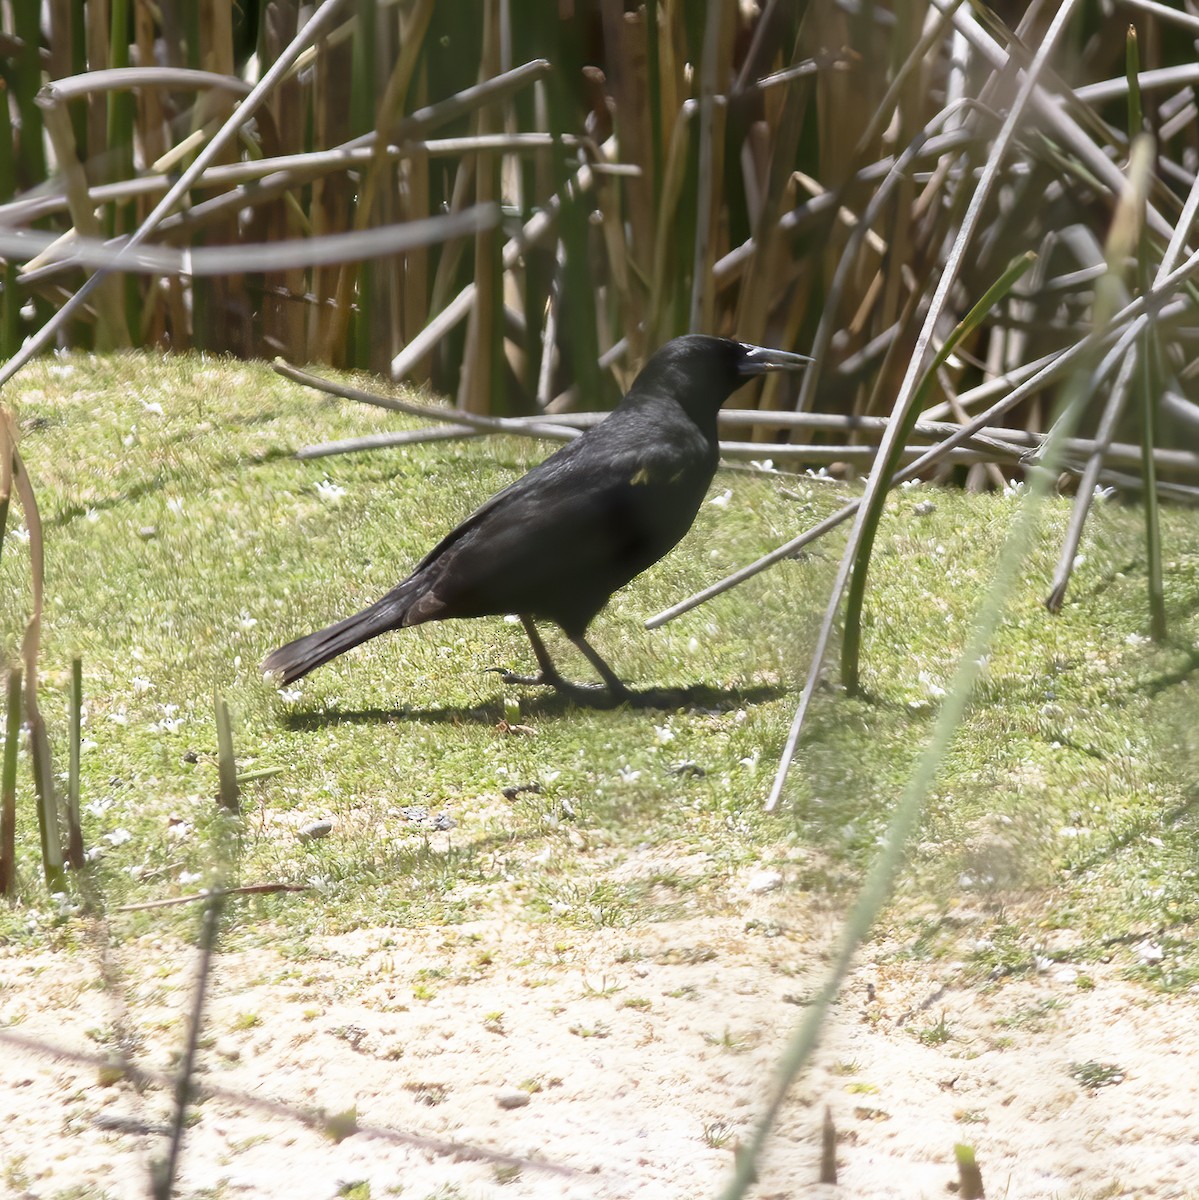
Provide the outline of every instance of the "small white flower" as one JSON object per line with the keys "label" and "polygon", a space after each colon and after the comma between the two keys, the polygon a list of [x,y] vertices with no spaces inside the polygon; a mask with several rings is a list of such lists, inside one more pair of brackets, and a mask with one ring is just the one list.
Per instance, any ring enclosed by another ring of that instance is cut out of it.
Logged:
{"label": "small white flower", "polygon": [[332,482],[327,477],[316,484],[316,490],[321,499],[334,502],[340,499],[345,493],[345,488]]}
{"label": "small white flower", "polygon": [[132,834],[127,830],[123,828],[119,828],[103,836],[114,847],[122,845],[132,840]]}
{"label": "small white flower", "polygon": [[85,861],[89,863],[96,861],[103,857],[104,852],[101,847],[93,846],[85,851]]}
{"label": "small white flower", "polygon": [[740,759],[740,763],[743,767],[752,772],[756,771],[759,763],[761,751],[756,747],[751,754]]}
{"label": "small white flower", "polygon": [[85,753],[96,748],[98,744],[95,740],[89,738],[82,740],[80,746],[81,752]]}
{"label": "small white flower", "polygon": [[184,505],[182,499],[178,497],[169,497],[166,502],[167,507],[170,512],[181,517],[184,513]]}
{"label": "small white flower", "polygon": [[719,495],[712,498],[708,503],[712,506],[720,508],[728,508],[732,497],[732,490],[726,489]]}
{"label": "small white flower", "polygon": [[95,817],[101,816],[111,807],[113,802],[111,798],[102,798],[90,802],[85,806],[84,811],[89,815]]}
{"label": "small white flower", "polygon": [[640,778],[641,772],[626,764],[619,769],[618,773],[622,780],[626,782],[635,782]]}
{"label": "small white flower", "polygon": [[163,416],[163,408],[161,404],[157,402],[153,402],[147,403],[143,402],[143,411],[154,414],[159,416]]}
{"label": "small white flower", "polygon": [[674,740],[675,734],[673,730],[668,726],[655,726],[654,727],[655,740],[660,745],[664,745]]}
{"label": "small white flower", "polygon": [[27,544],[30,539],[30,533],[28,529],[22,525],[11,530],[9,536],[18,543],[23,544]]}
{"label": "small white flower", "polygon": [[1146,644],[1150,639],[1146,636],[1134,632],[1127,635],[1125,639],[1125,644],[1134,647]]}
{"label": "small white flower", "polygon": [[242,630],[249,630],[255,627],[258,622],[257,618],[250,615],[243,609],[239,617],[239,625]]}
{"label": "small white flower", "polygon": [[1159,944],[1149,941],[1144,941],[1136,947],[1137,956],[1144,964],[1151,965],[1161,962],[1164,957],[1164,951]]}
{"label": "small white flower", "polygon": [[570,906],[560,901],[553,901],[550,906],[552,915],[559,917],[565,916],[570,910]]}
{"label": "small white flower", "polygon": [[294,703],[301,699],[303,694],[301,688],[280,688],[278,693],[281,699],[287,703]]}
{"label": "small white flower", "polygon": [[1111,499],[1116,493],[1115,487],[1104,487],[1097,484],[1094,489],[1093,495],[1095,499],[1105,501]]}
{"label": "small white flower", "polygon": [[100,517],[100,513],[94,508],[88,508],[84,515],[85,520],[93,524],[99,521]]}
{"label": "small white flower", "polygon": [[931,677],[927,671],[921,670],[918,674],[918,679],[925,687],[929,695],[935,698],[939,698],[944,697],[946,693],[945,689],[933,681]]}
{"label": "small white flower", "polygon": [[776,467],[770,458],[763,460],[750,460],[751,467],[758,471],[766,473],[773,473]]}
{"label": "small white flower", "polygon": [[183,871],[178,875],[178,882],[183,885],[189,885],[200,881],[203,877],[202,873]]}
{"label": "small white flower", "polygon": [[131,681],[134,693],[137,694],[143,694],[153,689],[155,685],[148,679],[141,676],[134,676]]}
{"label": "small white flower", "polygon": [[119,710],[108,714],[107,719],[112,723],[123,726],[128,724],[128,717],[123,705]]}

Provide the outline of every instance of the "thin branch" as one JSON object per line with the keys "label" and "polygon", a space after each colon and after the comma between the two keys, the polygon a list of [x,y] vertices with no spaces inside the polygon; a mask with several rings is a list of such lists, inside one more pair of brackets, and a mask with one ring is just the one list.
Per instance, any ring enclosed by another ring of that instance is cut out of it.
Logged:
{"label": "thin branch", "polygon": [[[806,713],[821,678],[824,661],[842,599],[866,528],[867,516],[877,508],[889,486],[886,465],[904,426],[908,409],[914,401],[935,330],[945,306],[996,180],[1003,160],[1038,86],[1039,76],[1048,63],[1057,40],[1075,6],[1076,0],[1064,0],[1057,12],[1021,82],[1020,89],[989,152],[983,174],[972,196],[955,239],[950,249],[913,350],[892,411],[893,420],[882,441],[835,580],[825,616],[818,633],[807,678],[787,739],[766,806],[768,811],[777,806],[795,752]],[[955,23],[969,16],[961,8],[954,13]]]}
{"label": "thin branch", "polygon": [[479,431],[495,433],[516,432],[566,440],[579,436],[579,431],[550,421],[538,421],[525,418],[496,418],[454,409],[445,409],[388,396],[384,396],[347,385],[343,385],[309,373],[276,359],[272,365],[274,370],[284,377],[326,393],[423,418],[439,421],[447,421]]}
{"label": "thin branch", "polygon": [[[539,1159],[509,1155],[482,1147],[360,1122],[356,1118],[346,1132],[392,1144],[410,1146],[432,1154],[463,1161],[480,1161],[543,1172],[567,1178],[581,1178],[578,1170]],[[296,1121],[324,1135],[328,1134],[334,1122],[332,1115],[321,1109],[302,1109],[268,1099],[257,1093],[228,1088],[207,1080],[193,1084],[192,1099],[220,1099],[251,1110]],[[63,1061],[99,1071],[112,1071],[114,1063],[108,1055],[74,1051],[0,1027],[0,1045],[5,1045],[55,1061]],[[156,1086],[171,1089],[176,1081],[171,1074],[137,1067],[127,1062],[120,1062],[122,1075],[140,1088]],[[338,1128],[345,1128],[350,1124],[347,1116],[337,1118]]]}
{"label": "thin branch", "polygon": [[207,900],[216,897],[222,898],[238,895],[255,895],[288,892],[301,892],[309,890],[309,885],[278,883],[262,883],[229,888],[207,889],[200,892],[183,896],[119,906],[111,910],[115,912],[131,912],[170,907]]}

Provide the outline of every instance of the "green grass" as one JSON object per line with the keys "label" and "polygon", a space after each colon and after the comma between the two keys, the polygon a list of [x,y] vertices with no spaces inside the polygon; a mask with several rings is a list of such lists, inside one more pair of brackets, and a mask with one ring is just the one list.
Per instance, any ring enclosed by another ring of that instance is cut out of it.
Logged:
{"label": "green grass", "polygon": [[[258,677],[257,663],[278,643],[356,610],[394,583],[451,525],[548,450],[537,442],[493,438],[301,463],[290,452],[303,443],[398,426],[396,416],[307,394],[262,367],[215,359],[75,356],[33,364],[18,395],[24,455],[40,499],[48,542],[43,707],[64,770],[70,656],[83,655],[86,716],[82,779],[86,844],[103,852],[90,871],[108,907],[197,892],[230,855],[234,882],[307,883],[309,893],[248,897],[231,908],[231,939],[281,939],[298,960],[310,935],[370,925],[459,922],[493,909],[582,931],[726,910],[739,903],[728,884],[763,862],[784,871],[799,907],[837,909],[870,858],[924,738],[1015,508],[1016,497],[973,497],[922,487],[894,496],[879,539],[868,607],[863,700],[828,692],[818,701],[782,814],[760,809],[795,703],[840,543],[834,540],[651,634],[640,621],[832,511],[850,492],[848,485],[729,471],[685,544],[615,599],[592,629],[594,643],[633,686],[692,689],[678,709],[581,710],[553,696],[504,684],[486,667],[532,665],[522,630],[501,619],[440,624],[377,640],[314,674],[286,701]],[[980,694],[948,759],[887,923],[888,942],[900,956],[968,956],[984,975],[1115,954],[1135,973],[1166,987],[1191,986],[1199,966],[1188,928],[1199,915],[1195,897],[1199,560],[1194,513],[1164,513],[1172,648],[1142,642],[1145,607],[1140,514],[1109,502],[1095,508],[1070,600],[1056,619],[1040,607],[1069,507],[1064,499],[1046,507],[1043,536],[988,665]],[[73,901],[41,893],[27,757],[23,755],[22,904],[0,910],[0,938],[78,940]],[[233,826],[216,811],[215,689],[231,704],[239,769],[284,768],[243,788],[244,820]],[[0,562],[0,644],[12,655],[25,613],[28,549],[10,535]],[[197,911],[187,907],[112,915],[115,936],[196,927]],[[298,831],[321,818],[334,823],[327,837],[301,841]],[[634,855],[654,857],[647,871],[615,870]],[[557,641],[568,675],[586,671]]]}

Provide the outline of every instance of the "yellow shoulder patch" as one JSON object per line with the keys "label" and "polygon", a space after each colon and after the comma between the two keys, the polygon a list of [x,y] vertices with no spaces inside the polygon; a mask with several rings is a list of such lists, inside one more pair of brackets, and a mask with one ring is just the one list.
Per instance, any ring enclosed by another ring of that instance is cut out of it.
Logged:
{"label": "yellow shoulder patch", "polygon": [[631,485],[635,486],[648,484],[652,482],[651,474],[648,467],[642,465],[632,477],[630,481]]}

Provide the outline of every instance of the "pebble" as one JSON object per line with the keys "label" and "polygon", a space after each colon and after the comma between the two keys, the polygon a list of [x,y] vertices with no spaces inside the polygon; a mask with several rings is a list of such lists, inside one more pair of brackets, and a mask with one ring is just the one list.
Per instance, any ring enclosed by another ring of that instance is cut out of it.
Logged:
{"label": "pebble", "polygon": [[780,888],[783,883],[783,877],[780,872],[771,870],[762,870],[751,875],[746,885],[748,891],[752,894],[764,894]]}
{"label": "pebble", "polygon": [[511,1110],[527,1106],[530,1101],[530,1095],[523,1091],[509,1091],[501,1093],[496,1097],[497,1103],[502,1109]]}
{"label": "pebble", "polygon": [[326,819],[313,822],[299,830],[297,835],[300,840],[305,842],[325,838],[331,833],[333,826],[333,821]]}

